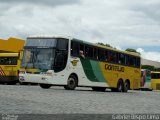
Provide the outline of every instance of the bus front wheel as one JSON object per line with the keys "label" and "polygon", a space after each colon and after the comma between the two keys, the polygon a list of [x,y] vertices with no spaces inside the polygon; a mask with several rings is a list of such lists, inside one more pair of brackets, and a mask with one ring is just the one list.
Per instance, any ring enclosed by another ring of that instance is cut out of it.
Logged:
{"label": "bus front wheel", "polygon": [[77,86],[78,82],[77,78],[73,75],[72,75],[68,78],[67,83],[68,84],[63,87],[67,90],[74,90]]}
{"label": "bus front wheel", "polygon": [[44,89],[48,89],[53,85],[47,84],[39,84],[40,87]]}

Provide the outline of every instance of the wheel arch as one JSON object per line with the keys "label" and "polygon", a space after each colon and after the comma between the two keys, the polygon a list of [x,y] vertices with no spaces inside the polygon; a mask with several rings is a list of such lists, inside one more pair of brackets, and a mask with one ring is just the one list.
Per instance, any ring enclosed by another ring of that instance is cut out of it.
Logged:
{"label": "wheel arch", "polygon": [[117,84],[120,80],[121,81],[124,83],[123,79],[121,78],[119,78],[117,82]]}

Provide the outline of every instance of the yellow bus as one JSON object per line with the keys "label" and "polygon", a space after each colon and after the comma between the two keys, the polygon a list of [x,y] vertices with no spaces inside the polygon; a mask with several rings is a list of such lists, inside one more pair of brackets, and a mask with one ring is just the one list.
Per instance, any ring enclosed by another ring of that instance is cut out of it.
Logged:
{"label": "yellow bus", "polygon": [[14,84],[18,82],[18,73],[20,66],[20,61],[21,63],[20,58],[21,52],[23,49],[23,48],[25,41],[21,39],[15,38],[9,38],[8,40],[0,39],[0,81],[1,83]]}
{"label": "yellow bus", "polygon": [[20,39],[16,38],[9,38],[8,40],[0,39],[0,53],[7,53],[5,52],[9,53],[7,52],[12,53],[17,53],[22,50],[23,50],[23,45],[24,47],[25,40]]}
{"label": "yellow bus", "polygon": [[70,90],[74,90],[77,86],[82,87],[90,87],[96,91],[105,91],[107,87],[113,91],[126,92],[130,89],[140,89],[141,70],[140,63],[141,65],[140,55],[137,53],[122,51],[115,49],[94,44],[84,41],[69,37],[38,37],[28,37],[25,44],[24,49],[22,64],[20,72],[20,81],[22,82],[39,83],[40,87],[45,88],[45,89],[49,88],[53,85],[64,86],[65,89]]}
{"label": "yellow bus", "polygon": [[160,90],[160,72],[156,71],[151,71],[151,88],[154,90]]}
{"label": "yellow bus", "polygon": [[0,53],[0,82],[2,83],[13,84],[17,84],[15,83],[19,82],[19,77],[18,77],[19,75],[20,61],[19,57],[20,59],[20,54],[18,53]]}

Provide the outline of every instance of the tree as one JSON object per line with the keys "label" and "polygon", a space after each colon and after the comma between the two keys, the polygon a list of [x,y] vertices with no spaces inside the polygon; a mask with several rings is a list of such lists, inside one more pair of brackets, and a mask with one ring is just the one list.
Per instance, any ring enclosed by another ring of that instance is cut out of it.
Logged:
{"label": "tree", "polygon": [[135,50],[136,49],[128,48],[124,51],[133,52],[139,53]]}
{"label": "tree", "polygon": [[160,68],[157,68],[154,70],[159,71],[160,71]]}
{"label": "tree", "polygon": [[109,44],[99,43],[99,41],[97,44],[104,46],[114,48]]}
{"label": "tree", "polygon": [[155,67],[150,65],[142,65],[141,69],[142,68],[143,69],[147,69],[153,71],[155,70]]}

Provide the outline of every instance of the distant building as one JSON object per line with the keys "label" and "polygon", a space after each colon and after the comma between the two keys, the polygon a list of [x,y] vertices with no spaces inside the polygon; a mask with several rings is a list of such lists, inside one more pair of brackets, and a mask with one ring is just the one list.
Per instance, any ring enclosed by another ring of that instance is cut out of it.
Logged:
{"label": "distant building", "polygon": [[160,62],[150,60],[144,59],[142,57],[142,62],[141,60],[142,65],[149,65],[153,66],[157,68],[160,68]]}

